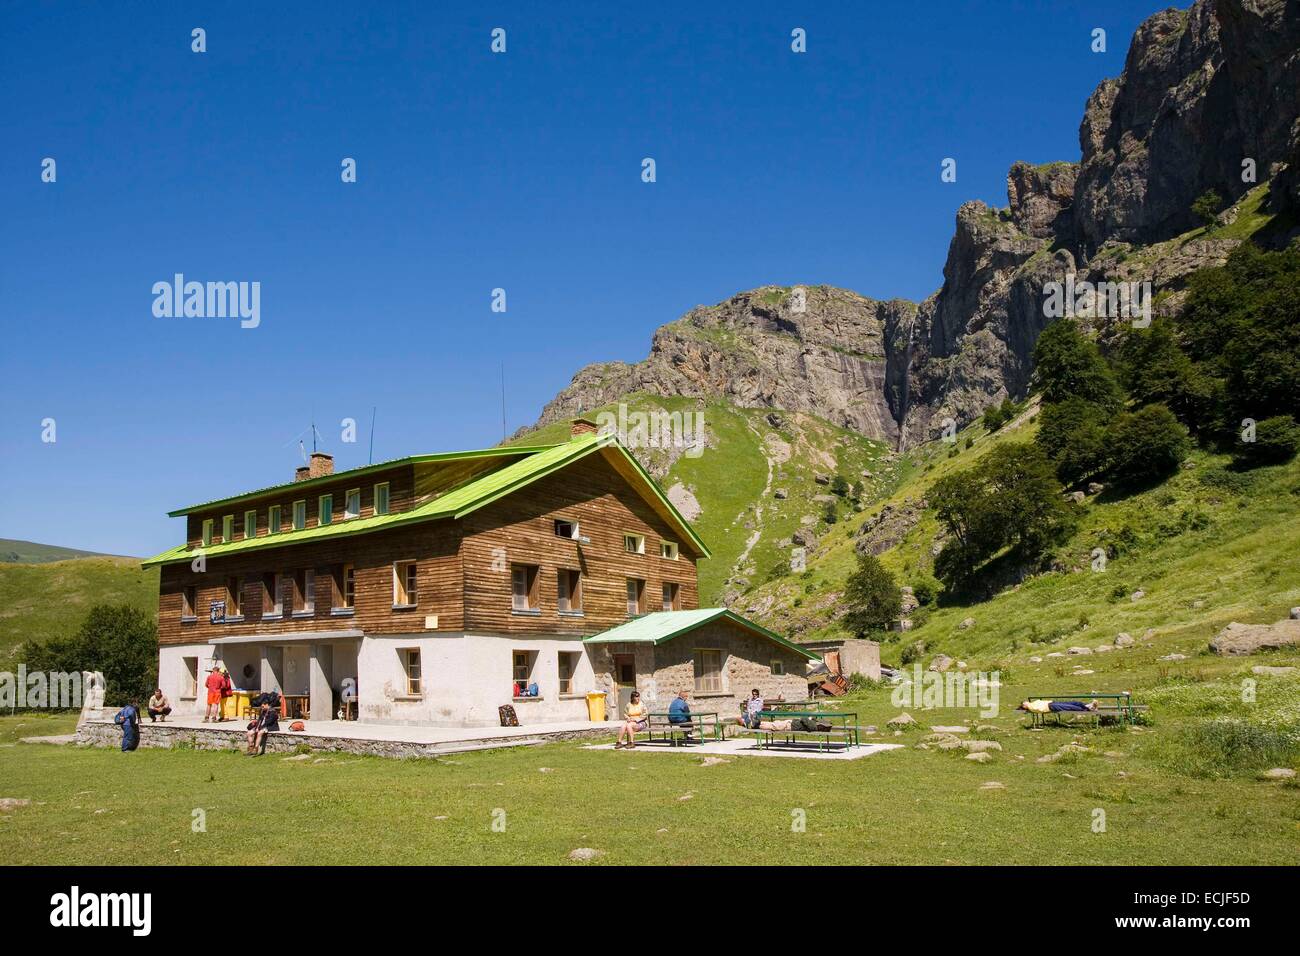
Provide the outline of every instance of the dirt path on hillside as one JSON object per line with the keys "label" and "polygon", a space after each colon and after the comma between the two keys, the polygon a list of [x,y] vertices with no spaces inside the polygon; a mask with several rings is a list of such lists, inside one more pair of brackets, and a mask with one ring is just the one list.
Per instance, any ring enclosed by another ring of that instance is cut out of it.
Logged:
{"label": "dirt path on hillside", "polygon": [[[764,507],[770,494],[774,475],[774,461],[772,455],[768,451],[764,438],[758,432],[751,423],[746,422],[746,426],[755,436],[758,440],[758,445],[764,456],[767,466],[767,476],[764,488],[754,510],[755,531],[747,540],[745,547],[733,566],[732,573],[737,573],[747,560],[750,553],[761,537],[762,531],[762,516]],[[735,520],[740,521],[743,517],[743,511]]]}

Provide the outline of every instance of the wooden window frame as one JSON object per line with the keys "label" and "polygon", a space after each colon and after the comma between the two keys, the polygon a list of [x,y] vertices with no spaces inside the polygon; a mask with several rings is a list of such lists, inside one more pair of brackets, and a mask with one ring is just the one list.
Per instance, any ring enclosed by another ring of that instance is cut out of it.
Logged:
{"label": "wooden window frame", "polygon": [[[402,559],[393,562],[392,569],[393,597],[392,606],[396,611],[418,607],[419,598],[418,589],[418,562],[414,559]],[[406,600],[398,600],[403,596]]]}
{"label": "wooden window frame", "polygon": [[681,609],[680,604],[680,585],[676,582],[662,581],[661,595],[664,599],[662,602],[662,610],[667,611],[676,611]]}
{"label": "wooden window frame", "polygon": [[196,585],[187,585],[182,587],[181,594],[181,622],[192,622],[197,620],[197,611],[198,589]]}
{"label": "wooden window frame", "polygon": [[[293,532],[306,529],[307,517],[307,503],[306,499],[300,499],[292,502],[292,511],[291,524]],[[298,519],[301,512],[301,521]]]}
{"label": "wooden window frame", "polygon": [[283,585],[284,575],[278,572],[267,572],[262,575],[263,599],[262,618],[269,620],[279,619],[283,617]]}
{"label": "wooden window frame", "polygon": [[664,559],[674,561],[678,560],[680,552],[678,543],[672,541],[660,540],[661,557]]}
{"label": "wooden window frame", "polygon": [[[581,662],[581,651],[557,651],[557,664],[558,686],[557,693],[561,696],[577,696],[574,689],[577,672]],[[571,660],[571,667],[568,678],[564,677],[564,664],[566,660]]]}
{"label": "wooden window frame", "polygon": [[315,613],[315,569],[310,568],[296,570],[293,575],[293,598],[291,616],[298,618],[313,617]]}
{"label": "wooden window frame", "polygon": [[317,526],[329,526],[333,521],[333,493],[322,494],[318,498],[318,509]]}
{"label": "wooden window frame", "polygon": [[628,577],[626,581],[625,591],[630,590],[632,585],[635,584],[635,599],[628,595],[627,603],[627,617],[634,617],[639,616],[644,613],[645,594],[645,587],[646,583],[644,579]]}
{"label": "wooden window frame", "polygon": [[422,656],[420,647],[405,647],[398,649],[399,659],[403,670],[406,683],[406,692],[405,697],[409,699],[423,698],[422,669]]}
{"label": "wooden window frame", "polygon": [[583,614],[582,593],[582,576],[579,569],[561,567],[557,569],[556,577],[557,585],[556,592],[558,613],[568,616],[578,616]]}
{"label": "wooden window frame", "polygon": [[[725,694],[725,689],[723,680],[725,667],[725,654],[721,648],[695,648],[693,654],[694,686],[696,694]],[[717,655],[716,686],[705,686],[704,682],[708,677],[705,666],[705,654],[712,655]]]}
{"label": "wooden window frame", "polygon": [[[361,513],[361,488],[354,488],[346,491],[344,498],[344,508],[343,519],[348,520],[359,518]],[[355,496],[356,504],[356,509],[349,508],[349,501]]]}
{"label": "wooden window frame", "polygon": [[[525,697],[513,694],[513,686],[520,683],[525,690],[530,683],[535,683],[534,674],[539,657],[539,653],[534,650],[512,649],[511,655],[512,665],[512,700],[540,700],[542,697],[539,685],[539,695],[535,697]],[[525,660],[523,667],[525,672],[523,677],[519,676],[520,665],[517,660],[521,654]]]}
{"label": "wooden window frame", "polygon": [[215,519],[210,518],[203,519],[201,535],[201,546],[206,548],[212,546],[213,535],[214,531]]}
{"label": "wooden window frame", "polygon": [[268,535],[272,535],[279,534],[282,529],[282,505],[277,504],[269,506],[268,511]]}
{"label": "wooden window frame", "polygon": [[241,576],[231,575],[226,580],[226,622],[236,619],[243,620],[242,603],[243,578]]}
{"label": "wooden window frame", "polygon": [[[379,515],[388,514],[391,508],[390,487],[390,482],[381,482],[375,484],[373,488],[372,507],[372,511],[375,516]],[[383,489],[384,507],[382,511],[379,509],[380,497],[380,489]]]}
{"label": "wooden window frame", "polygon": [[222,544],[230,543],[234,538],[234,514],[223,515],[222,522]]}
{"label": "wooden window frame", "polygon": [[[519,614],[540,614],[540,595],[539,590],[540,566],[517,563],[511,565],[511,603],[512,613]],[[518,601],[522,594],[515,587],[518,571],[525,574],[525,588],[522,596],[526,604],[521,607]]]}
{"label": "wooden window frame", "polygon": [[[256,538],[257,534],[257,509],[244,511],[243,536],[245,540]],[[251,517],[251,534],[250,531],[250,515]]]}
{"label": "wooden window frame", "polygon": [[[623,532],[624,546],[624,553],[640,555],[644,555],[646,543],[645,535],[629,532]],[[631,541],[635,545],[631,548],[627,547]]]}

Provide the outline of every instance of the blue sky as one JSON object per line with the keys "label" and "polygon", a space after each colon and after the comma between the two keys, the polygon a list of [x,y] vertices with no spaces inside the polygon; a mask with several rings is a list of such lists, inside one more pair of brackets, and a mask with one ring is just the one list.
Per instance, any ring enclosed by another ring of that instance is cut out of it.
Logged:
{"label": "blue sky", "polygon": [[[1086,97],[1101,79],[1119,74],[1132,31],[1157,3],[871,3],[486,4],[7,4],[0,36],[0,317],[0,536],[143,556],[177,544],[183,530],[169,508],[289,479],[299,459],[295,439],[314,417],[339,469],[367,463],[370,408],[377,406],[374,459],[493,444],[501,438],[500,373],[505,367],[508,429],[534,421],[542,406],[587,362],[645,357],[653,330],[689,309],[765,283],[833,283],[877,298],[926,296],[938,287],[956,208],[970,198],[1005,206],[1005,174],[1012,161],[1078,160],[1078,125]],[[180,273],[193,280],[261,282],[261,326],[243,330],[236,319],[154,317],[152,285]],[[339,441],[345,416],[361,423],[358,443]],[[939,181],[942,158],[958,159],[957,183]],[[1092,28],[1108,30],[1108,52],[1090,52]],[[506,29],[507,53],[489,52],[492,28]],[[340,182],[342,158],[356,158],[358,182]],[[793,28],[807,30],[807,54],[790,51]],[[207,53],[191,52],[192,28],[207,30]],[[506,289],[507,313],[491,312],[491,289]],[[641,182],[642,158],[656,159],[657,183]],[[57,182],[41,182],[43,158],[56,159]],[[41,441],[45,418],[56,420],[57,442]]]}

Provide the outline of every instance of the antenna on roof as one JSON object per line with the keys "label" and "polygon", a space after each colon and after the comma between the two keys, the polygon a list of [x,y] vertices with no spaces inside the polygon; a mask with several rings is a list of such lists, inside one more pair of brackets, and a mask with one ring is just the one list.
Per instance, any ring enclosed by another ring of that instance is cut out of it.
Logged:
{"label": "antenna on roof", "polygon": [[373,443],[376,407],[372,405],[372,418],[369,441],[369,459],[368,464],[373,464]]}

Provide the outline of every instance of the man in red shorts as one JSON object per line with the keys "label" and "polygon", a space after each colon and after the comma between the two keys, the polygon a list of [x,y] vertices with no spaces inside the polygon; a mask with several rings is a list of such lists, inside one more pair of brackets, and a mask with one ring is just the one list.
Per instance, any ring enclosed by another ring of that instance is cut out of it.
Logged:
{"label": "man in red shorts", "polygon": [[207,693],[207,707],[205,713],[204,722],[214,721],[218,722],[222,719],[221,714],[224,678],[218,665],[214,665],[205,682]]}

